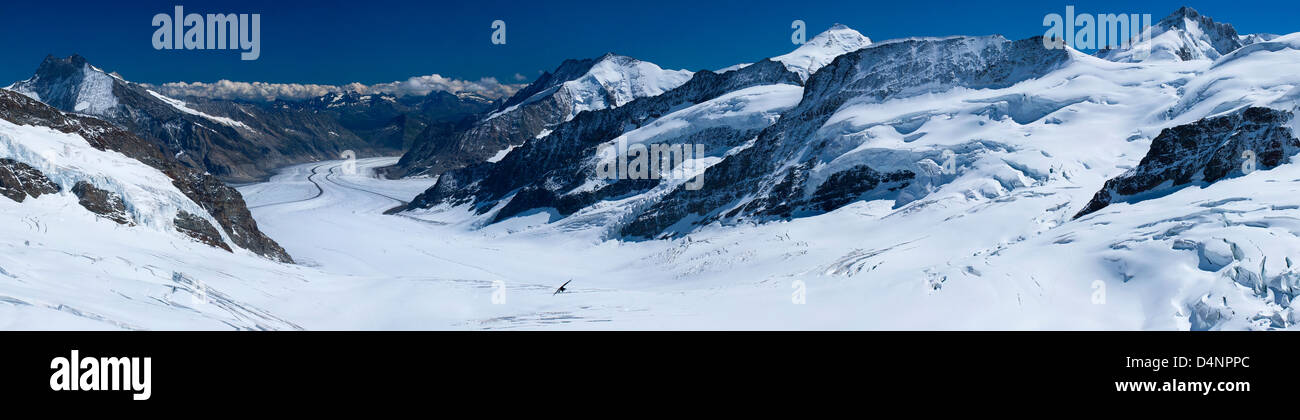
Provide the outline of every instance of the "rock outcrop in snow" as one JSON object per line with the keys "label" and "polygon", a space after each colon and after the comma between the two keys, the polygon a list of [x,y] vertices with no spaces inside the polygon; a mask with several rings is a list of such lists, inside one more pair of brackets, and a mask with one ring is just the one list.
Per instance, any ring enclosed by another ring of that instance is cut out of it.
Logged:
{"label": "rock outcrop in snow", "polygon": [[1300,150],[1300,141],[1288,126],[1294,117],[1290,112],[1258,107],[1251,107],[1226,115],[1202,120],[1195,123],[1166,129],[1152,141],[1150,150],[1135,169],[1109,181],[1075,217],[1080,217],[1097,211],[1116,201],[1135,202],[1165,194],[1190,185],[1207,185],[1228,177],[1247,175],[1249,171],[1271,169],[1285,163]]}
{"label": "rock outcrop in snow", "polygon": [[20,203],[29,197],[37,198],[45,194],[52,194],[60,192],[61,188],[38,170],[25,163],[6,158],[0,158],[0,195]]}

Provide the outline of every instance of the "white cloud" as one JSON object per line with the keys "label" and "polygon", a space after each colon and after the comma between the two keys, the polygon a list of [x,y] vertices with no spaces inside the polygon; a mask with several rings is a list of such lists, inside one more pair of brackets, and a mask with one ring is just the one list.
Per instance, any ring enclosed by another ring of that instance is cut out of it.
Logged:
{"label": "white cloud", "polygon": [[291,100],[301,100],[321,96],[330,92],[343,91],[353,91],[370,94],[385,93],[400,96],[422,96],[434,91],[445,91],[454,93],[465,92],[475,93],[490,98],[508,97],[523,86],[518,84],[502,84],[494,78],[484,78],[477,81],[472,81],[449,78],[436,74],[432,75],[412,77],[407,80],[367,85],[356,82],[344,85],[298,84],[292,83],[238,82],[226,80],[211,83],[199,82],[175,82],[148,86],[166,96],[179,97],[192,96],[219,99],[234,99],[256,101],[270,101],[278,99]]}

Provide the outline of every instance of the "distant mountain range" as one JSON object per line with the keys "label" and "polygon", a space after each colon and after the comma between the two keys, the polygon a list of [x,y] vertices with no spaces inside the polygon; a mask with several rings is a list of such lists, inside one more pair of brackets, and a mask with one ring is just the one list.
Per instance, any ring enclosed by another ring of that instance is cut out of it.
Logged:
{"label": "distant mountain range", "polygon": [[67,58],[46,57],[31,79],[14,83],[9,88],[62,110],[101,118],[119,125],[159,146],[160,150],[190,167],[200,169],[230,182],[248,182],[267,178],[277,168],[301,162],[339,158],[343,151],[352,150],[360,156],[400,154],[426,129],[432,135],[451,131],[463,119],[486,110],[493,104],[483,97],[435,92],[425,97],[402,97],[335,93],[307,101],[276,101],[267,103],[198,98],[171,98],[93,66],[83,57],[75,55]]}

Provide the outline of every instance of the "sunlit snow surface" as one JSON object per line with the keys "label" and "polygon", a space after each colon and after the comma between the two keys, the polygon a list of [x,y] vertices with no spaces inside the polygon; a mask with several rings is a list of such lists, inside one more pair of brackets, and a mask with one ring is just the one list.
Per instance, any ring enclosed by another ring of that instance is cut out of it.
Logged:
{"label": "sunlit snow surface", "polygon": [[[914,200],[857,202],[824,215],[758,225],[708,226],[681,239],[634,242],[607,240],[605,228],[586,217],[599,207],[565,218],[541,209],[493,225],[463,207],[441,207],[398,215],[381,214],[429,187],[434,179],[389,181],[372,176],[374,168],[395,163],[395,158],[360,160],[353,175],[342,161],[293,166],[269,182],[240,188],[263,230],[287,249],[301,265],[277,264],[244,252],[226,253],[152,226],[122,227],[81,210],[69,192],[19,203],[1,198],[0,253],[0,328],[11,329],[918,329],[1291,329],[1300,319],[1273,291],[1300,288],[1300,167],[1295,162],[1136,203],[1117,203],[1077,220],[1071,219],[1106,181],[1136,166],[1160,130],[1253,104],[1293,110],[1300,90],[1300,54],[1293,34],[1212,61],[1115,63],[1081,55],[1046,77],[998,90],[959,90],[876,103],[846,103],[809,141],[831,141],[844,161],[870,154],[872,164],[908,166],[943,149],[957,150],[959,171],[953,176],[921,177]],[[554,294],[556,287],[571,279],[567,293]],[[806,286],[804,304],[795,295]]]}

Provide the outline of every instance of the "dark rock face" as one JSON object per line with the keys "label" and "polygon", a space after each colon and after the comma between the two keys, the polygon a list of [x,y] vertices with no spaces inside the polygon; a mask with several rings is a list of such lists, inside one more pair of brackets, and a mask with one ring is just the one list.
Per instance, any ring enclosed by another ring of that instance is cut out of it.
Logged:
{"label": "dark rock face", "polygon": [[830,211],[860,199],[862,195],[877,188],[882,183],[903,183],[907,180],[915,178],[915,173],[908,171],[899,171],[883,174],[865,165],[858,165],[847,170],[834,173],[817,188],[811,199],[811,204],[823,211]]}
{"label": "dark rock face", "polygon": [[1081,217],[1101,209],[1116,201],[1136,202],[1170,193],[1189,185],[1206,186],[1224,178],[1244,175],[1243,169],[1248,158],[1242,155],[1253,151],[1255,167],[1260,170],[1271,169],[1286,162],[1286,159],[1300,151],[1300,142],[1286,125],[1294,117],[1290,112],[1258,107],[1251,107],[1223,116],[1205,119],[1189,124],[1166,129],[1153,140],[1150,150],[1137,167],[1118,177],[1107,181],[1103,187],[1075,217]]}
{"label": "dark rock face", "polygon": [[195,201],[215,219],[219,222],[229,237],[237,246],[274,260],[284,262],[292,262],[291,258],[283,248],[259,230],[240,193],[210,175],[202,174],[195,171],[166,172],[174,180],[172,184],[192,198],[199,197]]}
{"label": "dark rock face", "polygon": [[196,215],[183,211],[179,211],[174,221],[174,224],[177,231],[205,244],[232,252],[232,249],[223,241],[219,232],[205,219]]}
{"label": "dark rock face", "polygon": [[38,170],[24,163],[0,157],[0,194],[20,203],[30,196],[35,199],[44,194],[53,194],[60,192],[60,187],[54,183]]}
{"label": "dark rock face", "polygon": [[188,167],[162,151],[160,147],[108,122],[94,118],[64,113],[54,108],[16,92],[0,89],[0,118],[16,124],[48,127],[61,132],[78,134],[98,150],[114,150],[161,171],[173,180],[173,185],[189,198],[209,212],[236,245],[273,260],[292,263],[292,258],[274,241],[261,232],[238,191],[226,185],[210,174]]}
{"label": "dark rock face", "polygon": [[123,225],[134,225],[131,217],[126,211],[125,203],[119,195],[100,189],[85,181],[78,181],[71,190],[78,197],[80,206],[102,217]]}
{"label": "dark rock face", "polygon": [[[474,203],[481,212],[485,212],[502,199],[510,198],[510,202],[493,217],[498,221],[531,209],[552,207],[565,216],[604,199],[642,192],[659,185],[659,180],[619,180],[592,191],[573,194],[565,193],[584,183],[593,176],[595,167],[586,165],[598,146],[619,136],[630,128],[643,126],[675,110],[707,101],[733,91],[755,86],[778,84],[799,85],[799,75],[788,71],[781,63],[765,60],[735,71],[720,74],[702,70],[683,85],[657,96],[636,99],[620,107],[580,113],[571,120],[558,126],[543,140],[526,142],[497,163],[483,163],[444,173],[433,187],[416,197],[407,208],[427,208],[441,203],[454,204]],[[713,150],[727,150],[757,136],[757,130],[740,130],[721,128],[705,131],[682,142],[706,144]]]}

